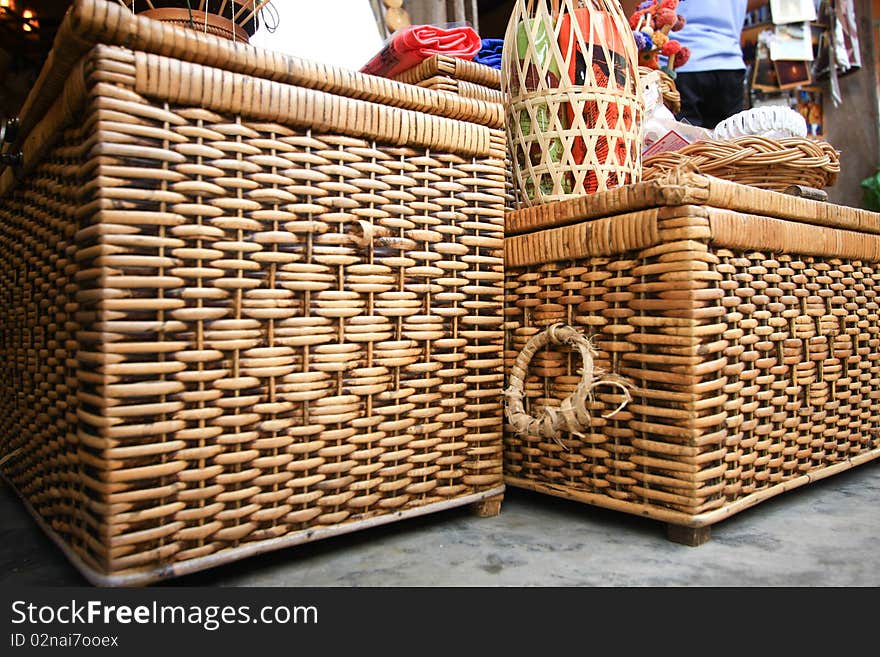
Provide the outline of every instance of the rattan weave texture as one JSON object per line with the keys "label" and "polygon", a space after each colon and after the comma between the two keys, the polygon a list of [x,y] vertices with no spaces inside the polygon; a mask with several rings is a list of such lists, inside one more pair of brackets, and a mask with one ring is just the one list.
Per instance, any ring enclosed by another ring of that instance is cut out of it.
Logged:
{"label": "rattan weave texture", "polygon": [[[395,108],[162,55],[177,38],[206,50],[229,45],[140,18],[117,16],[105,2],[81,0],[67,18],[53,52],[82,48],[70,25],[103,14],[148,31],[155,40],[136,38],[140,49],[94,45],[68,74],[63,89],[52,81],[40,87],[56,99],[32,98],[30,108],[47,107],[24,141],[25,167],[0,177],[0,243],[2,390],[0,401],[0,455],[3,473],[92,580],[111,584],[149,582],[289,544],[500,495],[502,487],[501,443],[503,224],[505,202],[504,131],[418,111],[423,100],[458,112],[454,102],[427,91]],[[362,75],[349,81],[377,99],[389,88]]]}
{"label": "rattan weave texture", "polygon": [[[596,366],[631,383],[633,401],[611,417],[606,417],[626,399],[621,390],[597,388],[586,404],[591,419],[577,434],[563,431],[556,436],[520,435],[508,425],[504,440],[507,483],[691,527],[704,527],[777,494],[880,456],[880,215],[759,190],[682,171],[666,179],[507,215],[505,325],[507,334],[506,369],[535,335],[557,324],[573,326],[593,341]],[[524,384],[526,411],[538,418],[547,407],[558,410],[581,382],[581,355],[561,345],[535,353]]]}
{"label": "rattan weave texture", "polygon": [[[472,98],[495,104],[500,111],[504,112],[503,95],[500,90],[501,74],[499,70],[471,61],[440,55],[435,55],[395,78],[400,82],[438,91],[456,94],[464,98]],[[513,210],[516,205],[516,195],[514,189],[514,177],[512,163],[509,158],[509,152],[506,152],[506,191],[505,210]]]}
{"label": "rattan weave texture", "polygon": [[455,93],[461,96],[500,104],[504,104],[504,97],[501,91],[501,70],[471,61],[442,55],[435,55],[397,76],[395,80],[434,90]]}

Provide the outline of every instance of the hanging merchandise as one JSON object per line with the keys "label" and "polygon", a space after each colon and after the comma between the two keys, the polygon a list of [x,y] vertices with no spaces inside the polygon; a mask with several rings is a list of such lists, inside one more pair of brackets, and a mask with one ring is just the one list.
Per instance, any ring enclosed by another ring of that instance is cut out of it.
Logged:
{"label": "hanging merchandise", "polygon": [[815,0],[769,0],[770,12],[773,23],[777,25],[793,23],[797,23],[805,21],[813,21],[817,19],[817,10]]}
{"label": "hanging merchandise", "polygon": [[812,32],[810,22],[776,25],[772,35],[769,40],[770,56],[771,60],[795,60],[812,61],[814,57]]}
{"label": "hanging merchandise", "polygon": [[830,13],[831,21],[830,42],[829,46],[831,99],[835,107],[839,106],[843,99],[838,79],[861,69],[861,58],[859,38],[854,4],[853,0],[833,0]]}
{"label": "hanging merchandise", "polygon": [[529,206],[600,191],[639,181],[641,168],[640,135],[643,112],[636,48],[624,15],[617,0],[517,0],[507,29],[502,66],[502,87],[507,99],[508,135],[520,205]]}
{"label": "hanging merchandise", "polygon": [[836,53],[836,58],[840,74],[845,74],[861,68],[861,58],[858,31],[853,0],[837,0],[834,9],[834,27],[833,42]]}

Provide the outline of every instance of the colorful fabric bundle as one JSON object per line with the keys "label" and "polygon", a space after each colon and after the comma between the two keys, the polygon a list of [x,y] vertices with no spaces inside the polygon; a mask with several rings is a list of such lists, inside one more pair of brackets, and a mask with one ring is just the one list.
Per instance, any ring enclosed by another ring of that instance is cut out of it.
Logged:
{"label": "colorful fabric bundle", "polygon": [[503,39],[490,38],[486,38],[481,40],[482,45],[480,50],[474,58],[475,62],[500,70],[502,58]]}
{"label": "colorful fabric bundle", "polygon": [[470,27],[459,27],[446,29],[430,25],[414,25],[396,31],[388,40],[382,50],[361,68],[359,72],[385,77],[393,77],[409,69],[432,56],[440,54],[467,60],[472,60],[482,47],[479,35]]}

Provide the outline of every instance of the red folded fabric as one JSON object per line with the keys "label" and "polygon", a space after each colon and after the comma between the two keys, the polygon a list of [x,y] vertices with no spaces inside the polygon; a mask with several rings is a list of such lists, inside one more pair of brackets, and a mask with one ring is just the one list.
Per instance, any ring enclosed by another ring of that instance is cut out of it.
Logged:
{"label": "red folded fabric", "polygon": [[442,28],[430,25],[415,25],[400,29],[393,34],[380,52],[361,68],[359,72],[392,78],[436,54],[470,60],[481,50],[481,40],[477,32],[470,27]]}

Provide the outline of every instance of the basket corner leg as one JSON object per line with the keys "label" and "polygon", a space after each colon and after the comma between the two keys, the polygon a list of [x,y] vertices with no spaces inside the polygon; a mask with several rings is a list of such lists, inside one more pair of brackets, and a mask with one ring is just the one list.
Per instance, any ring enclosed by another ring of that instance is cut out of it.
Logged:
{"label": "basket corner leg", "polygon": [[692,547],[697,547],[709,541],[711,537],[711,526],[697,527],[691,527],[672,524],[666,524],[667,530],[667,537],[669,541],[680,544]]}
{"label": "basket corner leg", "polygon": [[503,495],[500,494],[471,504],[471,508],[474,515],[481,518],[488,518],[500,515],[503,498]]}

